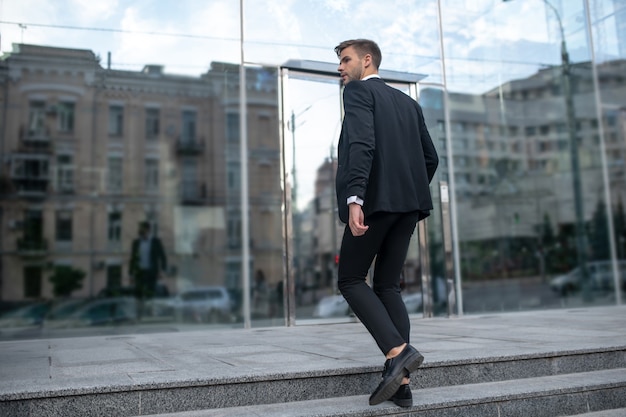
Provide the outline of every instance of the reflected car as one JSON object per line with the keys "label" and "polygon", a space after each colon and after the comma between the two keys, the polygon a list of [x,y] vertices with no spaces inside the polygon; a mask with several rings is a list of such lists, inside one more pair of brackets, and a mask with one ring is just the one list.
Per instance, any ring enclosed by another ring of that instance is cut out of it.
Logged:
{"label": "reflected car", "polygon": [[171,308],[177,321],[210,322],[210,323],[225,322],[231,322],[233,318],[232,312],[233,304],[229,293],[225,287],[219,286],[206,286],[204,287],[196,287],[182,291],[172,298],[166,301]]}
{"label": "reflected car", "polygon": [[51,309],[47,313],[44,318],[43,323],[44,326],[48,325],[52,322],[61,320],[65,320],[90,301],[86,299],[67,299],[65,300],[61,300],[53,303]]}
{"label": "reflected car", "polygon": [[422,311],[422,292],[416,292],[414,293],[403,293],[402,298],[405,304],[406,309],[409,314],[414,313],[418,313]]}
{"label": "reflected car", "polygon": [[97,299],[86,303],[82,305],[64,319],[46,321],[46,326],[52,328],[67,328],[110,325],[128,323],[133,323],[137,320],[136,303],[135,298],[125,297],[113,298]]}
{"label": "reflected car", "polygon": [[[612,291],[614,288],[614,281],[611,261],[596,261],[587,263],[587,268],[589,276],[591,290],[596,291]],[[550,280],[550,285],[551,289],[561,295],[564,296],[580,291],[582,288],[583,281],[580,267],[577,267],[565,274],[559,275]],[[620,280],[622,288],[626,288],[626,261],[618,261],[618,268],[620,276]]]}
{"label": "reflected car", "polygon": [[0,327],[19,327],[38,326],[42,324],[45,316],[50,309],[51,305],[47,302],[36,302],[7,312],[0,317]]}
{"label": "reflected car", "polygon": [[313,317],[318,318],[345,317],[350,315],[351,310],[348,304],[345,299],[342,295],[334,295],[322,298],[317,304],[313,312]]}

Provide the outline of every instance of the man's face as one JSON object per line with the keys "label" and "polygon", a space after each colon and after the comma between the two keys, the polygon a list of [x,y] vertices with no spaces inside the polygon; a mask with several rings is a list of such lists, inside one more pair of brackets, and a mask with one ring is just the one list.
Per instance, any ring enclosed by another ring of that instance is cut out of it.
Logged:
{"label": "man's face", "polygon": [[343,49],[340,53],[340,63],[338,69],[344,85],[347,85],[350,81],[359,80],[361,79],[365,68],[363,59],[360,59],[353,46],[350,46]]}

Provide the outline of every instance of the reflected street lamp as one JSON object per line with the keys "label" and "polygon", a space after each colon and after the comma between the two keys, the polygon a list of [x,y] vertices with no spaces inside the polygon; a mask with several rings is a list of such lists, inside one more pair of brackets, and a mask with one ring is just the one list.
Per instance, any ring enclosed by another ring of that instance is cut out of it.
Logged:
{"label": "reflected street lamp", "polygon": [[[591,297],[589,285],[586,254],[584,215],[580,174],[578,144],[575,121],[576,119],[571,86],[571,68],[562,21],[558,10],[547,0],[542,0],[544,4],[552,10],[557,19],[561,38],[561,62],[563,93],[565,100],[567,125],[569,137],[569,145],[573,185],[575,212],[575,225],[577,256],[578,263],[581,273],[583,288],[583,296],[587,301]],[[505,3],[513,0],[501,0]]]}
{"label": "reflected street lamp", "polygon": [[289,126],[292,136],[292,179],[291,200],[294,240],[294,254],[293,259],[294,269],[296,273],[295,279],[295,283],[299,285],[301,276],[300,263],[300,247],[301,235],[300,230],[301,224],[300,220],[301,214],[297,206],[298,202],[298,194],[296,154],[296,138],[295,134],[296,128],[296,119],[301,116],[313,106],[311,104],[297,114],[292,109]]}

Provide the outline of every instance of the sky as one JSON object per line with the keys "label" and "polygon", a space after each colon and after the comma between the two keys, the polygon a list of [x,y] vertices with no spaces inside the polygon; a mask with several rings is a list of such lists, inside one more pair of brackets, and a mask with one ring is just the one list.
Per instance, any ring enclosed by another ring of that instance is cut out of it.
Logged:
{"label": "sky", "polygon": [[[93,50],[101,59],[104,65],[110,52],[113,69],[141,70],[145,64],[164,65],[166,73],[195,75],[206,72],[213,61],[240,63],[240,1],[234,0],[0,0],[0,52],[11,52],[13,43],[25,43]],[[437,0],[397,0],[384,2],[371,0],[244,0],[244,59],[247,63],[277,66],[291,59],[304,59],[336,63],[333,47],[344,39],[363,37],[377,40],[383,52],[382,68],[424,74],[425,82],[437,86],[443,83]],[[449,91],[481,94],[511,79],[528,77],[544,66],[560,64],[560,34],[555,13],[538,0],[441,0],[441,19],[444,32],[443,50],[446,60],[446,80]],[[338,138],[336,97],[330,98],[334,90],[305,83],[292,90],[292,110],[300,112],[313,102],[312,108],[299,117],[298,138],[304,148],[303,172],[313,172],[329,153],[330,144]],[[549,0],[559,12],[572,61],[585,61],[591,59],[583,0]],[[617,58],[618,43],[612,11],[626,6],[626,0],[589,0],[593,21],[602,22],[595,31],[596,60]],[[298,183],[310,195],[313,185],[308,177]],[[334,112],[332,117],[324,116],[323,110]]]}

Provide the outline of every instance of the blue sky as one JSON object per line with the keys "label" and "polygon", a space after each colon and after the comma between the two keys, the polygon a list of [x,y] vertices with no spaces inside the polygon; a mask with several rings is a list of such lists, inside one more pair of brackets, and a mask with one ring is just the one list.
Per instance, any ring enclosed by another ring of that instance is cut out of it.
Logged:
{"label": "blue sky", "polygon": [[[0,0],[0,22],[0,28],[2,53],[10,51],[12,42],[20,42],[90,49],[105,59],[108,52],[112,53],[113,67],[139,70],[146,64],[163,64],[167,72],[197,74],[206,71],[212,61],[239,62],[239,0],[54,0]],[[383,51],[383,68],[428,74],[430,82],[441,82],[440,47],[438,29],[437,2],[433,0],[399,0],[384,2],[373,0],[244,0],[246,62],[275,65],[294,58],[336,62],[332,49],[343,38],[369,37],[378,41]],[[527,77],[543,65],[558,65],[560,36],[554,14],[539,0],[442,0],[443,27],[450,88],[457,91],[484,92],[501,82],[503,73],[511,77]],[[561,13],[572,60],[588,60],[590,56],[586,35],[583,0],[550,0]],[[613,23],[609,17],[596,34],[600,59],[617,55],[617,41]],[[626,7],[626,0],[590,0],[592,14],[597,18],[612,14],[614,7]],[[49,25],[114,29],[120,32],[44,27],[37,25]]]}

